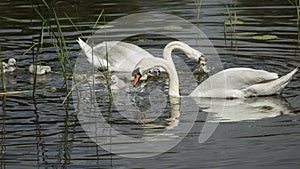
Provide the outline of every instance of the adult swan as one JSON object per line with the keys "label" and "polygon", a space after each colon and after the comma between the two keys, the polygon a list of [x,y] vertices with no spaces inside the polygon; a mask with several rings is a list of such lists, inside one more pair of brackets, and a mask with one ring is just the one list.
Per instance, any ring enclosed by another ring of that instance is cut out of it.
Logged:
{"label": "adult swan", "polygon": [[[113,71],[118,72],[132,72],[135,66],[141,59],[146,58],[153,58],[153,56],[145,50],[135,45],[128,43],[116,41],[111,41],[103,42],[93,47],[89,46],[89,45],[79,38],[77,41],[87,57],[88,61],[97,69]],[[171,54],[174,49],[178,49],[183,51],[187,56],[192,59],[200,62],[205,60],[205,59],[202,53],[192,48],[188,45],[182,42],[174,41],[167,44],[164,49],[163,53],[163,57],[168,60],[172,60]]]}
{"label": "adult swan", "polygon": [[[294,74],[299,70],[296,68],[291,72],[286,75],[279,78],[276,73],[272,73],[262,70],[258,70],[247,68],[231,68],[219,72],[212,76],[211,76],[199,85],[189,96],[192,97],[200,97],[223,98],[241,98],[255,96],[263,96],[277,94],[287,85],[292,78]],[[169,75],[169,95],[175,97],[180,97],[179,90],[179,81],[177,73],[174,64],[168,60],[163,59],[159,58],[144,58],[135,66],[135,70],[131,73],[134,77],[134,86],[136,85],[142,76],[147,74],[151,69],[160,67],[164,69]],[[213,87],[210,85],[213,84]]]}

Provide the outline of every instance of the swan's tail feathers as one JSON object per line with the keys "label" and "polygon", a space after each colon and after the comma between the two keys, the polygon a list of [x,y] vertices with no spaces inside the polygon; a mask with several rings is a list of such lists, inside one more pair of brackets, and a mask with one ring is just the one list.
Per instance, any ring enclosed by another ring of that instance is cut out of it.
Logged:
{"label": "swan's tail feathers", "polygon": [[78,40],[76,40],[80,46],[82,50],[86,53],[88,53],[91,49],[91,47],[81,39],[79,37]]}
{"label": "swan's tail feathers", "polygon": [[292,71],[284,76],[281,77],[275,80],[263,83],[256,84],[243,89],[243,92],[245,92],[245,96],[247,97],[252,96],[264,96],[268,95],[279,94],[284,87],[290,82],[293,77],[294,74],[296,74],[299,68],[297,67]]}

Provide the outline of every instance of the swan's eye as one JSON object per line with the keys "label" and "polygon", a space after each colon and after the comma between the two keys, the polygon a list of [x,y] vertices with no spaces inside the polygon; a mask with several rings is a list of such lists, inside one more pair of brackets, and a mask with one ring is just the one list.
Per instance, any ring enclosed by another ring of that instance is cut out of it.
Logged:
{"label": "swan's eye", "polygon": [[140,75],[140,68],[136,68],[136,69],[132,71],[132,76],[135,76],[138,72]]}

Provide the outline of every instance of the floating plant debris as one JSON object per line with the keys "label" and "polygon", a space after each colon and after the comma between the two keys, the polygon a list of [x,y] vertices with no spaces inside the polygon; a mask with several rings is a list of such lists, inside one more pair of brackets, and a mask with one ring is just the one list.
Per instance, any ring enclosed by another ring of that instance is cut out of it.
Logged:
{"label": "floating plant debris", "polygon": [[236,33],[233,35],[238,36],[253,36],[257,34],[256,32],[239,32],[241,33]]}
{"label": "floating plant debris", "polygon": [[239,25],[244,24],[244,22],[242,21],[235,20],[237,21],[227,21],[226,20],[225,25]]}
{"label": "floating plant debris", "polygon": [[275,35],[259,35],[251,37],[256,40],[271,40],[279,38]]}
{"label": "floating plant debris", "polygon": [[165,26],[164,29],[167,30],[180,30],[184,29],[180,26],[170,25],[169,26]]}

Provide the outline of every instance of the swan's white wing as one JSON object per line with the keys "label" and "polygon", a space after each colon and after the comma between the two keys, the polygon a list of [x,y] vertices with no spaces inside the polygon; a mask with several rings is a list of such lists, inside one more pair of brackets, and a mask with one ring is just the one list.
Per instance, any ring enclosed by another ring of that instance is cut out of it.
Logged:
{"label": "swan's white wing", "polygon": [[97,56],[95,53],[95,52],[91,46],[90,46],[81,39],[79,38],[77,41],[81,48],[84,52],[87,58],[87,59],[94,67],[99,68],[106,69],[108,65],[110,68],[110,66],[105,59],[104,60],[102,55]]}
{"label": "swan's white wing", "polygon": [[257,70],[249,68],[230,68],[216,74],[216,77],[212,76],[216,79],[218,79],[221,77],[225,77],[226,83],[226,88],[229,89],[242,89],[249,86],[259,83],[262,83],[267,81],[274,80],[278,78],[278,74],[276,73],[271,73],[264,70]]}
{"label": "swan's white wing", "polygon": [[222,97],[220,98],[228,97],[241,97],[242,92],[241,90],[248,87],[256,84],[278,79],[278,75],[276,73],[272,73],[262,70],[257,70],[249,68],[230,68],[211,76],[197,87],[190,95],[190,96],[201,97]]}
{"label": "swan's white wing", "polygon": [[280,93],[283,88],[290,82],[293,77],[293,75],[297,73],[298,69],[299,68],[295,68],[294,70],[284,76],[266,83],[261,83],[255,84],[244,89],[243,90],[244,93],[246,97],[252,96],[256,96],[269,95],[276,94]]}
{"label": "swan's white wing", "polygon": [[134,68],[135,65],[143,58],[149,57],[153,57],[152,55],[145,50],[135,45],[129,43],[114,41],[110,41],[108,42],[104,42],[97,45],[93,48],[94,52],[95,55],[100,58],[104,59],[108,58],[109,66],[110,64],[109,70],[112,71],[120,71],[131,72]]}

